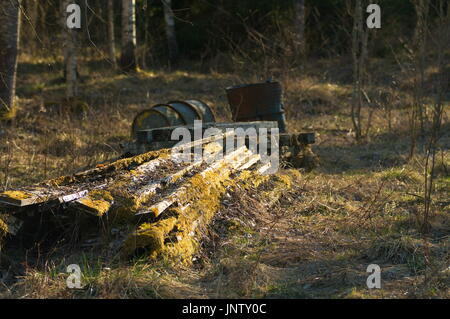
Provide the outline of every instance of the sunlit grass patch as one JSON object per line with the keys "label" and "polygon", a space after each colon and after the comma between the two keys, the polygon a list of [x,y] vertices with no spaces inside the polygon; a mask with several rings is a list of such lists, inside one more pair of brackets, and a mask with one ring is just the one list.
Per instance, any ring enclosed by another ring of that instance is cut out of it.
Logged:
{"label": "sunlit grass patch", "polygon": [[400,234],[396,235],[392,235],[385,237],[381,237],[373,242],[372,246],[369,248],[368,255],[371,260],[378,260],[386,262],[390,262],[396,264],[407,264],[413,274],[423,271],[425,267],[425,262],[424,249],[425,245],[424,241],[405,234]]}
{"label": "sunlit grass patch", "polygon": [[417,184],[421,182],[422,178],[418,172],[414,171],[404,168],[392,168],[392,169],[384,171],[378,174],[382,180],[389,181],[397,181],[408,184]]}

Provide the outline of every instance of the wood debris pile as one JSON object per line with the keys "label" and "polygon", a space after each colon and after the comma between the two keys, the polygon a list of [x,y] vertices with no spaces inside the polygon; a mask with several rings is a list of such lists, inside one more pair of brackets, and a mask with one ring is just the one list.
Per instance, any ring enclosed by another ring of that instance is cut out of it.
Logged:
{"label": "wood debris pile", "polygon": [[81,243],[94,234],[120,255],[125,258],[144,253],[153,258],[162,256],[176,262],[191,263],[193,254],[198,250],[202,238],[215,215],[221,208],[223,195],[232,187],[255,188],[271,179],[278,178],[288,189],[290,182],[274,175],[263,174],[271,167],[267,164],[263,164],[259,155],[253,153],[243,146],[217,159],[212,156],[222,149],[216,141],[225,138],[227,133],[220,135],[195,141],[182,146],[183,150],[191,150],[200,144],[206,154],[211,154],[199,160],[188,162],[181,162],[173,152],[174,148],[154,151],[102,165],[87,171],[47,181],[30,187],[7,191],[0,195],[0,245],[7,239],[13,243],[16,238],[20,238],[20,244],[29,245],[44,242],[53,243],[64,238],[75,243]]}

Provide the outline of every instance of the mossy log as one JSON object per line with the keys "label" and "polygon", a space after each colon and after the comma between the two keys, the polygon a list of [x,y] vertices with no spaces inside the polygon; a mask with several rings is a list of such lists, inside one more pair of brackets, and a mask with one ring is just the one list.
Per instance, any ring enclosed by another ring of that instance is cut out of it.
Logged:
{"label": "mossy log", "polygon": [[[178,206],[172,206],[168,208],[157,222],[141,224],[135,232],[130,234],[124,242],[121,250],[122,256],[126,257],[145,250],[149,258],[162,258],[170,261],[175,264],[190,265],[193,257],[200,247],[201,239],[205,234],[209,225],[217,212],[222,206],[222,198],[226,191],[238,188],[249,190],[259,189],[261,185],[269,183],[269,190],[261,192],[261,197],[266,203],[267,207],[271,207],[278,201],[285,191],[291,189],[299,175],[298,171],[292,170],[274,175],[262,175],[256,170],[243,170],[239,175],[235,176],[228,175],[228,178],[219,178],[220,174],[213,176],[199,173],[187,182],[190,187],[190,192],[184,192],[179,201]],[[217,173],[211,170],[211,174]]]}
{"label": "mossy log", "polygon": [[[148,251],[150,257],[162,256],[184,263],[189,263],[192,255],[198,247],[196,234],[207,226],[221,205],[221,198],[232,179],[232,174],[243,167],[250,167],[258,161],[259,157],[253,155],[246,147],[242,147],[226,156],[192,177],[167,197],[163,200],[153,205],[146,211],[138,214],[153,214],[153,217],[160,217],[156,223],[144,223],[126,239],[121,250],[122,256],[130,256],[138,250],[144,248]],[[173,207],[174,202],[178,202],[177,206]],[[170,223],[164,222],[168,218]]]}
{"label": "mossy log", "polygon": [[[185,264],[191,263],[193,254],[198,250],[202,238],[216,213],[222,206],[222,197],[230,188],[237,187],[246,190],[256,189],[268,182],[272,182],[269,191],[261,190],[268,201],[276,201],[293,183],[291,177],[285,174],[269,175],[263,174],[270,168],[270,164],[260,164],[261,158],[243,146],[220,159],[216,159],[217,152],[222,150],[221,145],[209,139],[207,143],[203,141],[197,141],[176,147],[175,150],[187,150],[187,155],[192,157],[191,149],[198,145],[202,146],[205,157],[192,163],[181,162],[181,156],[173,155],[173,150],[164,150],[148,153],[102,165],[90,170],[48,181],[32,187],[6,192],[0,195],[0,200],[7,198],[8,204],[27,214],[10,215],[25,218],[28,213],[40,212],[55,205],[63,203],[56,214],[45,214],[51,219],[65,218],[64,225],[68,225],[80,214],[83,221],[107,222],[109,226],[101,229],[107,232],[113,227],[119,226],[121,231],[125,230],[129,233],[120,246],[122,256],[128,257],[144,251],[152,258],[161,257]],[[15,232],[9,218],[0,218],[0,238]],[[28,232],[33,229],[28,222],[23,228]],[[69,207],[70,214],[63,214]],[[254,165],[260,165],[255,169],[251,169]],[[108,218],[99,218],[107,214]],[[58,224],[50,222],[52,227]],[[123,217],[122,222],[116,221]]]}
{"label": "mossy log", "polygon": [[[249,161],[249,160],[253,154],[244,146],[223,157],[223,159],[217,161],[198,174],[203,178],[210,178],[211,182],[214,179],[227,178],[231,171],[239,167]],[[186,193],[192,191],[195,186],[197,185],[193,184],[194,179],[192,179],[181,187],[175,190],[161,201],[152,205],[148,208],[137,213],[137,215],[151,214],[155,217],[158,217],[166,209],[174,203],[184,197]],[[213,175],[218,171],[218,177]]]}

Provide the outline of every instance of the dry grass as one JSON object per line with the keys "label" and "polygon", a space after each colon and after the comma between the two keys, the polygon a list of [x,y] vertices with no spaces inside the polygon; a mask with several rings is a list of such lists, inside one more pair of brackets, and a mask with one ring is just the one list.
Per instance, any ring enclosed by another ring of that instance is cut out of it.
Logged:
{"label": "dry grass", "polygon": [[[293,189],[284,193],[280,200],[271,206],[260,190],[230,190],[194,266],[190,268],[137,260],[126,263],[104,256],[98,249],[88,253],[58,248],[49,255],[29,257],[31,261],[23,268],[13,257],[1,264],[3,272],[12,274],[0,290],[2,297],[47,298],[198,298],[217,297],[324,298],[366,298],[449,297],[450,171],[450,141],[448,115],[444,127],[447,134],[441,140],[442,153],[438,156],[434,212],[431,234],[424,238],[417,230],[417,215],[422,209],[423,154],[419,152],[415,158],[408,161],[408,138],[405,108],[412,99],[407,89],[398,91],[388,104],[364,110],[365,119],[372,112],[371,130],[367,141],[357,144],[354,140],[348,109],[350,90],[340,63],[313,63],[300,77],[287,73],[282,79],[285,89],[285,105],[291,131],[316,131],[318,140],[313,150],[320,156],[321,165],[317,170],[298,176]],[[23,56],[19,72],[18,90],[20,105],[17,122],[1,128],[0,180],[5,189],[71,173],[121,155],[120,143],[128,138],[132,118],[138,111],[157,103],[178,99],[194,98],[203,100],[213,107],[219,121],[230,120],[224,88],[233,84],[257,80],[257,76],[188,71],[143,71],[133,76],[113,74],[93,60],[80,72],[86,76],[82,85],[80,103],[67,107],[62,97],[64,92],[56,62],[49,60],[38,61]],[[84,273],[85,288],[79,291],[68,290],[65,285],[65,267],[72,263],[79,263]],[[367,276],[366,269],[370,263],[378,263],[382,269],[382,290],[368,290],[365,285]],[[375,89],[392,94],[392,88],[381,86]],[[391,113],[391,124],[387,120],[387,108]],[[319,77],[326,70],[329,76]]]}

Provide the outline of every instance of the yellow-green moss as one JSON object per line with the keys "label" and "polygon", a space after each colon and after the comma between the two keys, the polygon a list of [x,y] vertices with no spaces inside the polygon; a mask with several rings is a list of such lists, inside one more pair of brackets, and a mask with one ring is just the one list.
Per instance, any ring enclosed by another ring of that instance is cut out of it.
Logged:
{"label": "yellow-green moss", "polygon": [[253,171],[244,171],[236,178],[230,179],[230,171],[219,168],[215,170],[196,174],[183,186],[186,190],[178,195],[177,200],[178,206],[168,209],[165,213],[172,217],[153,223],[142,224],[137,231],[130,236],[125,242],[122,249],[123,255],[130,255],[139,248],[146,248],[150,253],[151,258],[157,257],[168,260],[176,264],[188,265],[192,263],[192,256],[200,248],[198,239],[208,226],[221,206],[221,199],[227,189],[237,187],[241,187],[246,190],[258,188],[261,184],[272,180],[273,186],[266,196],[276,197],[274,192],[281,196],[284,190],[292,188],[296,181],[302,175],[296,170],[290,170],[274,175],[261,175]]}
{"label": "yellow-green moss", "polygon": [[154,258],[164,250],[164,242],[165,238],[168,234],[174,227],[176,223],[177,219],[176,217],[169,217],[171,218],[164,219],[152,224],[150,223],[146,223],[141,225],[138,230],[129,236],[124,243],[121,249],[122,256],[127,257],[131,255],[138,249],[142,248],[148,250],[150,253],[150,257]]}
{"label": "yellow-green moss", "polygon": [[229,173],[223,173],[219,170],[209,172],[203,175],[198,174],[191,178],[189,182],[189,192],[186,192],[179,202],[185,204],[184,208],[174,208],[178,215],[176,226],[179,232],[177,233],[179,240],[167,244],[165,248],[161,253],[164,258],[168,258],[173,261],[187,265],[191,264],[192,260],[192,256],[198,248],[198,237],[210,223],[214,216],[221,206],[221,196],[225,193],[226,188],[223,182],[229,177]]}
{"label": "yellow-green moss", "polygon": [[244,170],[234,180],[225,182],[225,185],[228,186],[238,185],[242,188],[247,191],[252,189],[256,189],[262,184],[266,182],[270,179],[270,175],[262,175],[254,171],[250,170]]}
{"label": "yellow-green moss", "polygon": [[15,118],[17,114],[17,108],[18,110],[16,103],[14,103],[14,105],[8,109],[6,109],[2,108],[0,111],[0,121],[7,121],[11,120]]}
{"label": "yellow-green moss", "polygon": [[2,193],[1,192],[0,196],[5,197],[6,197],[17,200],[22,200],[32,198],[34,195],[30,193],[23,191],[6,191]]}
{"label": "yellow-green moss", "polygon": [[101,216],[108,212],[112,205],[114,201],[114,199],[110,192],[102,190],[95,190],[91,192],[90,191],[89,195],[79,200],[78,202],[87,207],[91,211],[99,216]]}
{"label": "yellow-green moss", "polygon": [[[125,255],[129,255],[137,249],[145,247],[150,251],[150,257],[154,258],[158,256],[175,262],[187,265],[192,262],[192,256],[198,248],[197,236],[210,222],[220,207],[221,203],[220,200],[226,189],[224,182],[229,176],[229,171],[224,172],[219,169],[205,173],[194,175],[184,186],[188,190],[179,195],[177,201],[180,206],[167,210],[174,216],[157,222],[153,224],[144,224],[133,234],[125,241],[122,251]],[[176,240],[164,242],[168,239],[169,232],[175,228],[177,229]]]}
{"label": "yellow-green moss", "polygon": [[3,241],[3,240],[6,235],[9,231],[8,225],[3,221],[3,217],[0,213],[0,250],[1,252]]}
{"label": "yellow-green moss", "polygon": [[108,164],[100,165],[95,168],[88,171],[83,172],[72,175],[66,176],[62,176],[58,178],[52,179],[45,182],[42,184],[49,185],[54,186],[54,187],[67,185],[82,181],[87,178],[94,175],[98,175],[104,172],[113,172],[122,170],[126,170],[157,158],[165,159],[170,157],[170,149],[162,149],[164,150],[152,151],[132,157],[118,160]]}
{"label": "yellow-green moss", "polygon": [[0,238],[7,233],[8,233],[8,225],[3,221],[3,217],[1,214],[0,216]]}
{"label": "yellow-green moss", "polygon": [[291,189],[295,184],[301,176],[301,173],[297,170],[291,169],[272,175],[272,182],[273,184],[269,190],[261,193],[261,198],[267,198],[272,205],[275,202],[280,198],[283,193]]}

